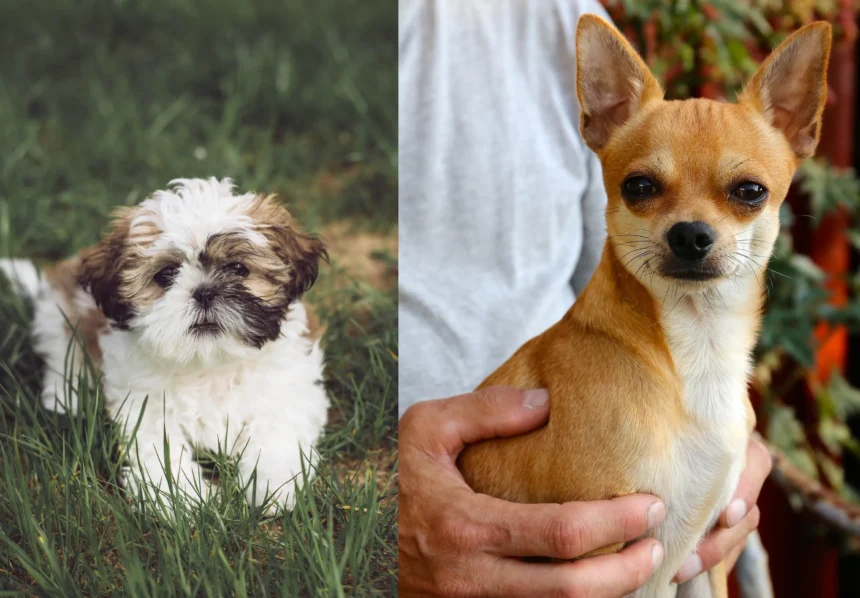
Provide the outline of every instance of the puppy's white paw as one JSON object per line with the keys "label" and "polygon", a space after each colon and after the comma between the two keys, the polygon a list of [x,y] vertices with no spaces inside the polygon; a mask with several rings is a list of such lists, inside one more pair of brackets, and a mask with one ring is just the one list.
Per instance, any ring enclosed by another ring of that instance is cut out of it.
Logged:
{"label": "puppy's white paw", "polygon": [[41,402],[43,407],[48,410],[56,412],[60,414],[77,413],[78,409],[78,397],[74,388],[69,394],[69,386],[63,376],[58,373],[47,371],[44,376],[43,387],[41,393]]}
{"label": "puppy's white paw", "polygon": [[62,415],[69,413],[74,415],[78,410],[77,397],[73,395],[70,399],[59,396],[54,391],[47,391],[42,393],[41,398],[41,403],[44,408],[50,411],[54,411]]}
{"label": "puppy's white paw", "polygon": [[256,486],[252,482],[246,490],[246,498],[249,504],[254,507],[262,506],[265,502],[267,506],[263,513],[265,517],[275,517],[279,509],[291,511],[295,505],[295,483],[292,478],[286,481],[262,480],[258,478]]}
{"label": "puppy's white paw", "polygon": [[120,483],[136,502],[141,499],[151,504],[163,504],[168,510],[168,515],[173,516],[172,507],[174,500],[196,505],[212,497],[213,489],[211,484],[203,475],[202,469],[194,462],[182,463],[177,467],[173,467],[169,478],[160,460],[151,458],[140,465],[134,464],[123,468],[120,474]]}
{"label": "puppy's white paw", "polygon": [[[275,516],[279,508],[291,511],[295,505],[295,494],[302,486],[305,481],[309,482],[312,478],[311,474],[302,474],[301,465],[297,464],[292,467],[288,465],[289,460],[281,453],[273,451],[266,452],[260,451],[256,459],[249,458],[247,453],[238,461],[239,480],[246,488],[246,499],[251,506],[258,507],[267,504],[264,514],[268,517]],[[312,470],[309,465],[305,465],[307,470]]]}

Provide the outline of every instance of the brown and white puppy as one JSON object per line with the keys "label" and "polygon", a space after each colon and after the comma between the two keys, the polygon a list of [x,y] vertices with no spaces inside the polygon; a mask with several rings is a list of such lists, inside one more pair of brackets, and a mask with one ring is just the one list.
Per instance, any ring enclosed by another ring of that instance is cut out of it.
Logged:
{"label": "brown and white puppy", "polygon": [[[583,138],[600,158],[608,197],[608,238],[599,266],[583,294],[560,322],[522,347],[481,385],[549,389],[551,418],[545,427],[525,436],[489,441],[468,448],[459,461],[465,478],[476,491],[514,501],[540,503],[603,499],[639,492],[654,493],[666,502],[667,520],[652,533],[665,547],[663,563],[636,596],[726,596],[726,571],[722,565],[679,588],[670,581],[733,497],[744,462],[745,448],[755,420],[746,390],[763,306],[765,269],[779,228],[778,213],[799,162],[813,154],[820,133],[831,32],[827,23],[810,24],[787,39],[763,64],[734,105],[707,100],[665,101],[660,87],[628,42],[603,20],[591,14],[580,19],[577,34],[577,85]],[[608,546],[602,552],[618,551],[622,546]]]}
{"label": "brown and white puppy", "polygon": [[[87,354],[101,374],[109,417],[132,430],[140,422],[135,440],[127,448],[132,468],[164,491],[167,474],[172,476],[178,487],[194,495],[208,489],[192,456],[193,449],[226,449],[238,455],[240,476],[248,482],[256,465],[257,487],[250,483],[247,497],[260,504],[268,491],[276,493],[276,503],[292,505],[292,479],[302,472],[302,450],[308,458],[326,422],[328,399],[322,384],[323,354],[317,343],[308,337],[306,309],[299,299],[317,278],[319,260],[327,257],[322,241],[303,232],[284,207],[272,197],[234,193],[231,180],[177,179],[169,190],[158,191],[136,207],[117,210],[112,230],[95,246],[40,273],[27,261],[0,261],[0,267],[35,299],[34,337],[37,349],[47,362],[42,398],[47,409],[78,410],[77,376],[84,362],[84,352],[78,349],[67,362],[74,326]],[[141,475],[125,475],[125,483],[136,487]],[[169,469],[164,455],[165,431],[169,442]]]}

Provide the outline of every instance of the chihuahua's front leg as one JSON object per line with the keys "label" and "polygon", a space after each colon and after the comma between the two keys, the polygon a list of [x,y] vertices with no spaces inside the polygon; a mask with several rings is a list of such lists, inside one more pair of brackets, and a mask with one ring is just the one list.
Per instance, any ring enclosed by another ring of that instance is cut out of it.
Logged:
{"label": "chihuahua's front leg", "polygon": [[722,561],[713,568],[678,586],[677,598],[728,598],[727,573],[725,562]]}

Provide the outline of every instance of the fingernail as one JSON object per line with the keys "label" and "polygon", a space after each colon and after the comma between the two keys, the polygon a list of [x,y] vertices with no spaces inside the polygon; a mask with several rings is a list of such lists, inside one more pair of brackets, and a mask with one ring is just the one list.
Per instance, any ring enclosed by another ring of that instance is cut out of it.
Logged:
{"label": "fingernail", "polygon": [[665,505],[661,502],[657,501],[648,508],[647,515],[647,529],[652,529],[660,524],[664,521],[666,514]]}
{"label": "fingernail", "polygon": [[545,408],[547,405],[549,400],[548,391],[544,389],[533,389],[524,391],[524,408],[535,410]]}
{"label": "fingernail", "polygon": [[735,499],[728,507],[726,516],[726,520],[728,527],[732,527],[741,522],[746,515],[747,511],[745,502],[741,499]]}
{"label": "fingernail", "polygon": [[653,569],[657,569],[663,561],[664,551],[661,545],[658,543],[653,546],[651,551],[652,553]]}
{"label": "fingernail", "polygon": [[702,569],[702,562],[698,554],[694,553],[687,558],[676,576],[676,578],[680,584],[694,577],[700,573]]}

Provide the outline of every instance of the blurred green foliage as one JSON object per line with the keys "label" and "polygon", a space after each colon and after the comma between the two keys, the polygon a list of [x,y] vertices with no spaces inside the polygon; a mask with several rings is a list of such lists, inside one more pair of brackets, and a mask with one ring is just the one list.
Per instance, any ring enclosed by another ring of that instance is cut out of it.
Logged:
{"label": "blurred green foliage", "polygon": [[[391,4],[371,8],[356,0],[279,1],[181,0],[48,0],[40,3],[0,2],[0,90],[0,156],[0,225],[17,233],[3,239],[5,252],[58,258],[94,241],[110,205],[133,204],[176,177],[232,176],[241,187],[280,193],[300,208],[311,229],[350,211],[383,228],[396,222],[396,194],[388,193],[396,179],[396,12]],[[371,181],[380,176],[388,187],[360,184],[344,196],[319,184],[321,177],[356,177]]]}
{"label": "blurred green foliage", "polygon": [[837,37],[843,33],[836,17],[840,8],[838,0],[681,0],[669,2],[662,0],[603,0],[614,21],[637,48],[664,84],[668,98],[733,96],[769,50],[797,28],[816,19],[831,21],[835,25]]}

